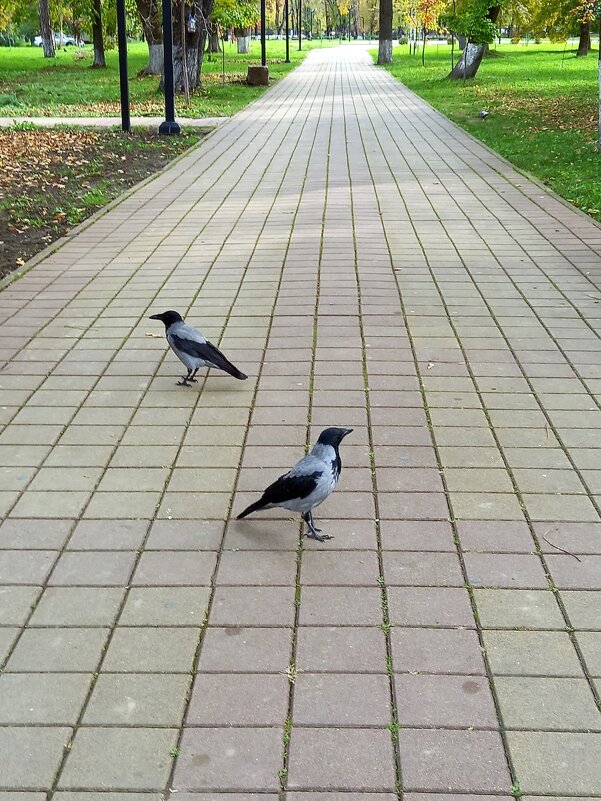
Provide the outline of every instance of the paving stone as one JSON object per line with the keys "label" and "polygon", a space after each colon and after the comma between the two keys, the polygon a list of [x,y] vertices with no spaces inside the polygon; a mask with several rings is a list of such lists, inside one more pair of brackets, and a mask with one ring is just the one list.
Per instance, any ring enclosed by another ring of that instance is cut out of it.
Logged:
{"label": "paving stone", "polygon": [[111,626],[116,618],[124,592],[122,588],[96,587],[48,587],[43,593],[35,608],[30,622],[30,626]]}
{"label": "paving stone", "polygon": [[334,588],[314,587],[305,587],[302,592],[299,621],[301,625],[379,625],[382,621],[380,592],[378,588],[358,587],[338,587]]}
{"label": "paving stone", "polygon": [[303,672],[298,675],[295,683],[294,700],[294,725],[349,726],[386,726],[391,720],[389,681],[385,675],[345,674],[312,674]]}
{"label": "paving stone", "polygon": [[391,633],[394,667],[396,672],[448,673],[475,674],[484,674],[484,664],[477,636],[474,631],[459,629],[427,629],[393,628]]}
{"label": "paving stone", "polygon": [[170,751],[176,743],[177,730],[165,728],[90,728],[79,729],[59,780],[59,787],[63,789],[75,788],[84,789],[145,789],[165,787],[172,761]]}
{"label": "paving stone", "polygon": [[305,728],[293,727],[289,749],[288,788],[293,789],[321,789],[328,788],[352,791],[390,791],[395,783],[393,756],[388,729],[371,729]]}
{"label": "paving stone", "polygon": [[189,728],[184,731],[172,786],[178,792],[188,790],[218,790],[277,791],[279,786],[278,772],[282,764],[282,744],[283,730],[278,728],[229,728]]}
{"label": "paving stone", "polygon": [[119,621],[121,625],[132,626],[201,626],[207,610],[211,592],[210,587],[132,587],[129,592]]}
{"label": "paving stone", "polygon": [[432,727],[457,728],[470,727],[486,729],[498,729],[496,713],[488,682],[485,677],[469,676],[444,676],[410,675],[405,674],[394,676],[399,724],[406,727]]}
{"label": "paving stone", "polygon": [[15,584],[38,585],[45,581],[58,555],[55,551],[37,550],[22,551],[10,550],[0,551],[0,584]]}
{"label": "paving stone", "polygon": [[246,551],[229,551],[225,550],[222,554],[219,566],[218,579],[219,585],[284,585],[295,584],[296,578],[296,556],[295,552]]}
{"label": "paving stone", "polygon": [[103,662],[103,670],[118,672],[152,672],[185,673],[190,671],[200,632],[197,628],[149,628],[120,626],[115,630]]}
{"label": "paving stone", "polygon": [[593,677],[601,677],[601,635],[597,632],[580,632],[575,636],[582,651],[588,670]]}
{"label": "paving stone", "polygon": [[286,670],[290,658],[291,630],[284,628],[246,628],[233,626],[224,628],[209,628],[205,634],[199,662],[199,670],[203,672],[280,672]]}
{"label": "paving stone", "polygon": [[20,632],[19,628],[7,626],[0,628],[0,662],[3,662],[7,657],[17,637]]}
{"label": "paving stone", "polygon": [[601,787],[601,733],[537,732],[507,732],[507,738],[512,759],[522,792],[532,794],[565,793],[563,794],[598,795]]}
{"label": "paving stone", "polygon": [[514,588],[548,588],[548,582],[540,558],[534,555],[526,554],[490,554],[466,553],[464,558],[469,581],[474,586]]}
{"label": "paving stone", "polygon": [[463,588],[433,587],[387,587],[389,618],[392,625],[405,626],[430,626],[454,628],[459,627],[475,627],[469,596],[467,591]]}
{"label": "paving stone", "polygon": [[386,653],[384,636],[380,628],[372,627],[321,627],[299,627],[297,635],[296,668],[308,672],[370,672],[383,673],[386,669]]}
{"label": "paving stone", "polygon": [[14,790],[45,790],[50,787],[53,778],[62,760],[64,748],[70,738],[72,730],[64,727],[47,726],[31,727],[4,727],[0,728],[0,751],[3,756],[3,766],[0,786]]}
{"label": "paving stone", "polygon": [[533,551],[535,546],[530,532],[526,523],[517,521],[496,521],[484,520],[478,521],[466,520],[457,522],[457,528],[462,547],[465,551],[492,552],[529,553]]}
{"label": "paving stone", "polygon": [[72,520],[45,520],[7,519],[0,526],[0,548],[33,549],[41,549],[58,550],[62,548],[66,541],[70,530],[73,524]]}
{"label": "paving stone", "polygon": [[483,635],[484,644],[493,672],[497,675],[528,675],[582,677],[582,671],[574,649],[567,633],[559,632],[531,631],[485,631]]}
{"label": "paving stone", "polygon": [[464,582],[459,561],[456,554],[443,554],[412,552],[385,552],[382,557],[384,568],[384,577],[387,585],[392,586],[406,585],[415,586],[462,586]]}
{"label": "paving stone", "polygon": [[132,585],[144,586],[155,585],[188,585],[197,586],[210,584],[216,562],[216,556],[211,552],[151,552],[142,554],[139,561],[132,579]]}
{"label": "paving stone", "polygon": [[40,593],[40,587],[16,586],[0,586],[0,619],[3,625],[23,625],[30,614],[33,607]]}
{"label": "paving stone", "polygon": [[39,628],[37,629],[25,629],[5,667],[9,671],[32,672],[41,670],[63,672],[95,672],[108,634],[108,629],[64,628]]}
{"label": "paving stone", "polygon": [[376,552],[364,551],[350,552],[342,554],[336,551],[325,551],[321,549],[304,553],[301,563],[301,582],[304,586],[355,585],[373,586],[379,575],[379,568]]}
{"label": "paving stone", "polygon": [[476,589],[474,595],[482,628],[499,629],[513,629],[517,628],[540,629],[556,629],[560,630],[565,628],[565,622],[558,606],[554,595],[551,591],[525,590],[485,589]]}
{"label": "paving stone", "polygon": [[295,611],[295,587],[235,587],[231,586],[225,587],[217,586],[214,594],[209,621],[209,625],[214,626],[293,626]]}
{"label": "paving stone", "polygon": [[35,724],[72,725],[76,724],[92,679],[92,674],[5,673],[0,676],[0,721],[2,725],[13,724]]}
{"label": "paving stone", "polygon": [[383,520],[380,524],[382,546],[384,550],[398,550],[446,552],[454,553],[456,549],[453,537],[453,531],[450,523],[446,521],[422,521],[418,520],[402,521],[393,521]]}
{"label": "paving stone", "polygon": [[245,674],[199,674],[196,678],[187,715],[187,725],[218,726],[283,726],[287,716],[289,691],[289,683],[285,675]]}
{"label": "paving stone", "polygon": [[590,687],[585,679],[537,677],[496,677],[495,686],[505,727],[509,729],[597,730],[601,730],[601,714],[597,708]]}
{"label": "paving stone", "polygon": [[587,591],[586,592],[572,591],[563,591],[560,595],[570,620],[571,625],[577,629],[594,629],[601,630],[601,595]]}
{"label": "paving stone", "polygon": [[119,586],[126,585],[134,565],[135,559],[135,554],[130,552],[108,551],[74,551],[62,553],[49,579],[49,585],[56,586],[90,585],[103,586]]}
{"label": "paving stone", "polygon": [[161,520],[153,522],[146,544],[146,550],[215,550],[219,549],[224,529],[224,524],[217,521],[195,521]]}
{"label": "paving stone", "polygon": [[147,521],[123,520],[114,520],[110,521],[98,520],[83,520],[78,523],[69,541],[68,548],[74,550],[135,550],[141,546],[148,527]]}
{"label": "paving stone", "polygon": [[187,691],[190,683],[190,678],[184,675],[130,674],[109,674],[101,673],[94,686],[93,692],[85,711],[83,721],[84,725],[94,724],[99,725],[146,726],[179,726],[183,715]]}
{"label": "paving stone", "polygon": [[571,556],[561,554],[548,555],[546,559],[551,575],[557,587],[562,590],[567,589],[577,590],[582,589],[601,590],[601,555],[589,555],[582,557],[580,563]]}
{"label": "paving stone", "polygon": [[485,793],[506,792],[511,783],[500,736],[497,732],[487,731],[430,730],[424,729],[412,730],[400,729],[399,734],[399,744],[403,759],[404,790],[411,791]]}

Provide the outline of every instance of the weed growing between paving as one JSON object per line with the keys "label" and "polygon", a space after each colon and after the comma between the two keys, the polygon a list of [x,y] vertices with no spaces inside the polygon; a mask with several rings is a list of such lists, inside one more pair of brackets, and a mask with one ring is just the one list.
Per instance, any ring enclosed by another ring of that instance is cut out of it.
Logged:
{"label": "weed growing between paving", "polygon": [[[388,68],[393,75],[451,119],[515,164],[518,168],[530,172],[565,198],[597,220],[601,220],[601,154],[596,151],[598,100],[597,73],[597,52],[593,51],[585,58],[576,58],[574,50],[565,49],[563,45],[539,44],[502,45],[492,50],[491,56],[484,60],[475,79],[463,82],[445,80],[450,68],[450,47],[446,45],[428,46],[425,68],[417,56],[409,56],[407,46],[395,47],[393,62]],[[483,109],[490,114],[484,119],[479,116]]]}
{"label": "weed growing between paving", "polygon": [[128,135],[115,131],[63,128],[43,129],[23,125],[0,131],[0,162],[6,165],[0,176],[0,277],[19,267],[27,260],[130,187],[159,170],[175,157],[199,141],[200,133],[184,133],[179,137],[160,137],[155,133],[140,131]]}

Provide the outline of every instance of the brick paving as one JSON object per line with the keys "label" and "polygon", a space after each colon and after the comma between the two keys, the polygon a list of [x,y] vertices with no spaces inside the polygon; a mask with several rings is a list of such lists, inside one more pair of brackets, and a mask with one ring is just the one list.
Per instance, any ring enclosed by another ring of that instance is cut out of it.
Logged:
{"label": "brick paving", "polygon": [[[89,226],[1,293],[0,573],[0,801],[242,801],[393,801],[445,801],[463,795],[509,798],[515,781],[527,796],[601,797],[601,408],[601,228],[513,170],[371,63],[363,48],[315,50],[296,71],[214,133],[190,154]],[[333,424],[355,428],[344,444],[341,486],[318,512],[332,542],[298,541],[299,521],[276,511],[242,521],[232,519],[270,480],[296,460],[322,427]],[[174,385],[181,370],[148,314],[170,308],[181,310],[251,376],[247,383],[212,374],[188,391]]]}

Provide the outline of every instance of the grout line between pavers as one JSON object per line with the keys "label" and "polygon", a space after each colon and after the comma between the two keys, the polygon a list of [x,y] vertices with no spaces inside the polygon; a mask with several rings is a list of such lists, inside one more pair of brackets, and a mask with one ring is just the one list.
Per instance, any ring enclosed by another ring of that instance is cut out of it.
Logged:
{"label": "grout line between pavers", "polygon": [[[375,526],[379,575],[378,580],[381,596],[382,623],[380,627],[385,638],[386,664],[390,702],[391,722],[389,726],[395,772],[395,792],[399,801],[403,801],[404,795],[402,764],[398,733],[400,728],[396,690],[393,652],[390,632],[391,628],[387,587],[384,568],[377,481],[369,388],[369,373],[366,340],[363,318],[361,283],[359,268],[359,256],[357,244],[357,227],[356,223],[352,167],[348,149],[347,116],[345,112],[344,82],[341,86],[341,95],[343,110],[345,149],[346,153],[346,167],[350,200],[351,225],[354,255],[354,268],[358,307],[358,321],[361,341],[362,359],[362,370],[364,382],[365,407],[367,418],[368,444],[369,449],[371,478],[375,513]],[[351,86],[350,70],[346,71],[346,79],[349,85],[349,95],[357,123],[357,130],[361,133]]]}
{"label": "grout line between pavers", "polygon": [[[499,733],[511,780],[513,783],[517,779],[505,731],[499,700],[495,689],[493,673],[484,644],[483,635],[472,587],[469,581],[462,548],[453,513],[449,493],[444,476],[443,468],[434,434],[434,430],[424,389],[419,361],[409,326],[409,320],[398,278],[392,266],[394,262],[386,229],[382,221],[382,231],[388,251],[392,276],[396,285],[402,314],[413,357],[415,372],[419,382],[423,400],[423,405],[432,439],[432,444],[444,489],[445,498],[449,511],[449,517],[453,531],[457,554],[465,584],[469,596],[477,634],[485,668],[486,675],[499,725]],[[363,105],[375,138],[393,181],[397,188],[397,192],[403,205],[404,200],[397,182],[396,176],[389,163],[379,139],[372,118]],[[362,132],[358,125],[366,165],[372,180],[372,184],[377,205],[382,218],[382,207],[378,190],[367,155]],[[409,215],[409,222],[413,228],[413,223]],[[427,264],[427,255],[422,251]]]}
{"label": "grout line between pavers", "polygon": [[[250,425],[250,418],[247,423],[236,477],[232,490],[230,503],[226,516],[226,521],[211,581],[211,591],[204,620],[201,628],[193,661],[192,674],[195,675],[202,655],[202,648],[211,613],[221,559],[238,482]],[[270,320],[265,336],[265,343],[259,368],[251,405],[252,410],[258,390],[273,323],[274,313],[278,298],[297,215],[302,199],[302,190],[301,190],[291,224],[290,232],[280,270],[279,279],[274,295]],[[291,151],[286,169],[283,170],[279,186],[275,192],[263,225],[257,237],[255,248],[258,243],[261,232],[267,224],[292,163],[294,154],[301,141],[302,135],[310,119],[312,110],[318,96],[319,88],[323,79],[323,75],[318,79],[312,79],[317,85],[317,89],[307,110],[294,147]],[[178,751],[185,731],[185,723],[193,691],[193,683],[184,709],[176,747]],[[171,798],[172,786],[177,766],[177,755],[172,764],[170,773],[162,795],[165,800]],[[290,122],[289,129],[296,122],[297,112]],[[318,124],[314,126],[317,133]],[[278,153],[274,153],[273,160]]]}

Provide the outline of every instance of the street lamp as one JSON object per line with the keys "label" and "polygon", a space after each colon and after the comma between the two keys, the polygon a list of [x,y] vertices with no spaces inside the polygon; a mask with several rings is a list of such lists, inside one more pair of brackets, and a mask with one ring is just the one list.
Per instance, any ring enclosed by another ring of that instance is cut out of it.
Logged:
{"label": "street lamp", "polygon": [[261,0],[260,8],[261,22],[261,64],[264,68],[266,65],[266,30],[265,32],[266,24],[266,0]]}
{"label": "street lamp", "polygon": [[[165,135],[179,134],[181,130],[179,124],[175,120],[174,86],[173,71],[173,41],[171,0],[162,0],[163,32],[164,68],[165,119],[159,127],[159,133]],[[182,40],[182,49],[186,46],[185,37]],[[186,13],[182,4],[182,14]]]}
{"label": "street lamp", "polygon": [[302,0],[298,0],[298,50],[301,51],[302,49]]}
{"label": "street lamp", "polygon": [[130,119],[129,92],[127,70],[127,48],[126,19],[125,0],[117,0],[117,26],[119,61],[120,83],[121,118],[122,122],[122,129],[125,133],[130,131]]}

